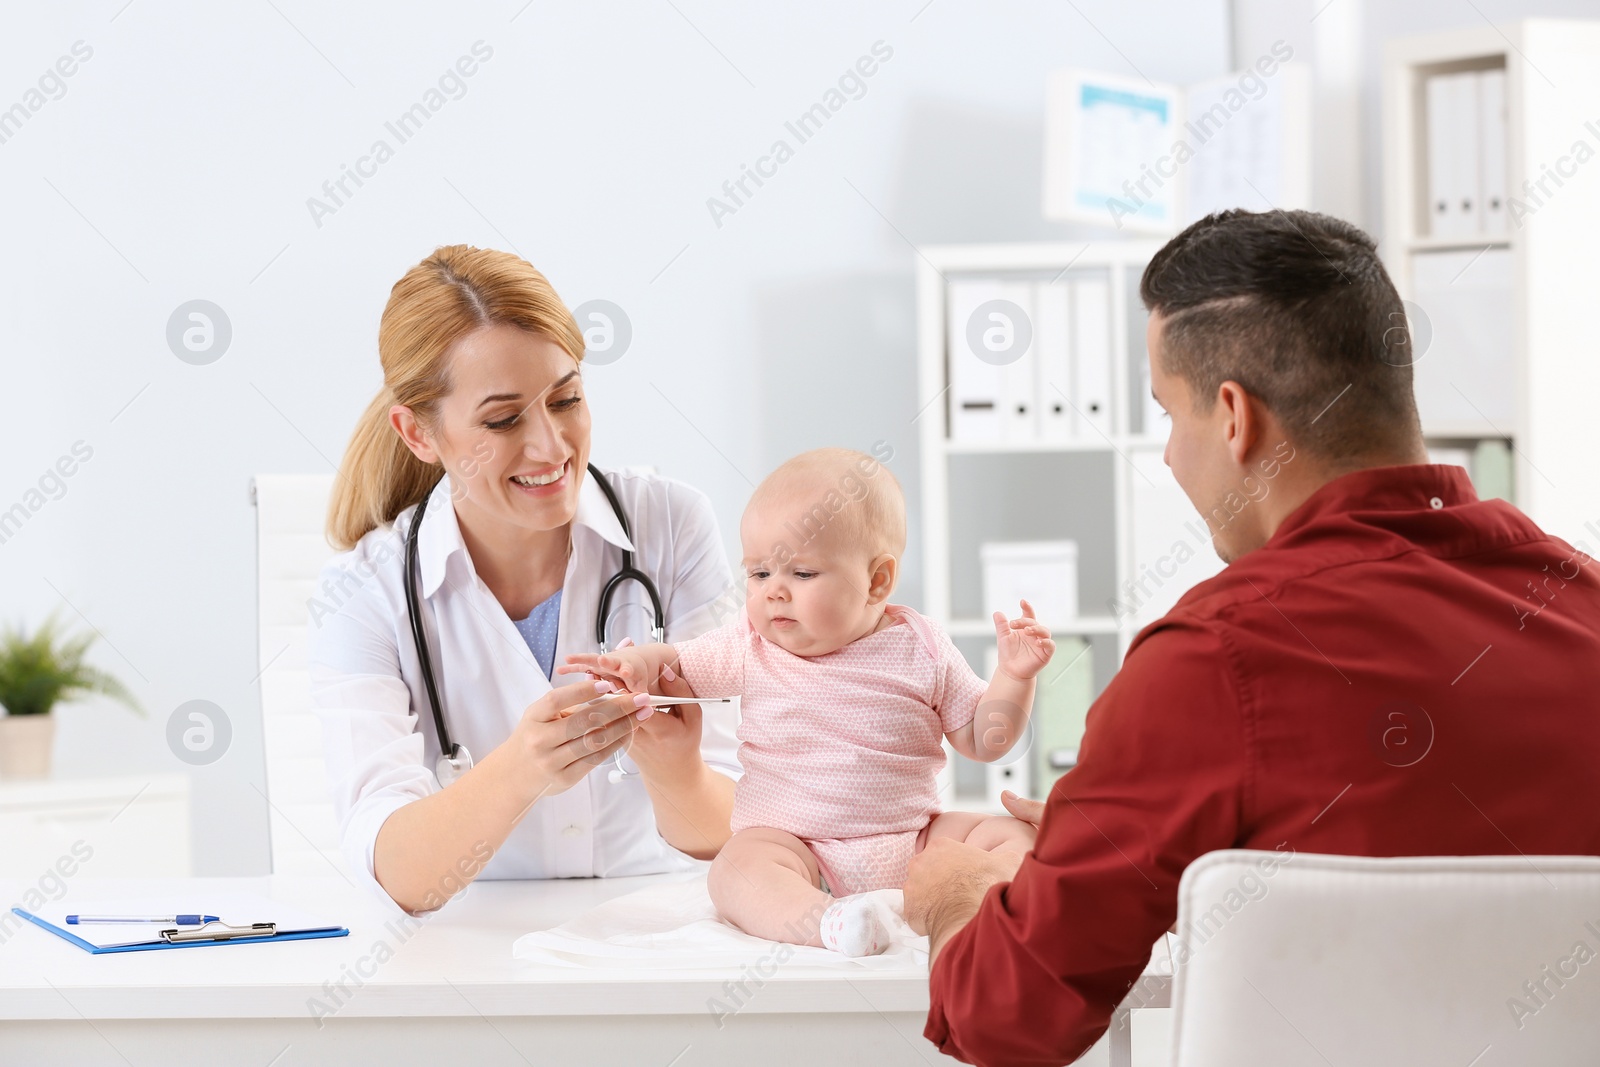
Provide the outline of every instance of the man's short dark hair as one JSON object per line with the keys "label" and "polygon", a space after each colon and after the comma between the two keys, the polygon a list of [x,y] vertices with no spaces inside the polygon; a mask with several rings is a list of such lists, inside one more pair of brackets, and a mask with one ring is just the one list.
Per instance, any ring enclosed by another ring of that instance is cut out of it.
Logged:
{"label": "man's short dark hair", "polygon": [[1141,296],[1147,308],[1163,317],[1163,372],[1185,379],[1201,412],[1210,409],[1222,381],[1233,380],[1262,401],[1298,444],[1328,459],[1351,459],[1407,450],[1420,433],[1412,386],[1410,335],[1402,303],[1377,254],[1375,242],[1356,226],[1326,215],[1305,211],[1252,212],[1238,209],[1212,214],[1188,227],[1158,251],[1142,275]]}

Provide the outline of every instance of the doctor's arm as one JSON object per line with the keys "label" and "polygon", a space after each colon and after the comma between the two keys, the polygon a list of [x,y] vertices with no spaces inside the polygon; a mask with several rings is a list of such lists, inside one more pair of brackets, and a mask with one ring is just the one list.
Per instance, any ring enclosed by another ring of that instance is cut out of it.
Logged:
{"label": "doctor's arm", "polygon": [[396,903],[412,913],[437,909],[475,878],[533,805],[545,796],[567,790],[627,743],[636,723],[637,702],[630,694],[604,699],[610,684],[558,686],[527,707],[510,737],[448,787],[399,807],[381,824],[373,850],[373,876]]}
{"label": "doctor's arm", "polygon": [[[356,597],[335,611],[314,611],[308,638],[309,697],[322,725],[329,784],[346,859],[355,875],[387,893],[400,907],[414,913],[437,909],[478,875],[535,800],[568,787],[624,744],[636,723],[633,703],[619,698],[585,707],[580,702],[597,695],[594,686],[566,686],[553,690],[528,707],[508,738],[447,790],[439,790],[432,768],[424,765],[424,743],[410,691],[400,675],[396,633],[377,597]],[[330,564],[325,587],[339,587],[339,565]]]}
{"label": "doctor's arm", "polygon": [[[658,709],[640,724],[629,752],[638,769],[655,814],[658,833],[669,845],[696,859],[712,859],[729,837],[735,779],[739,771],[732,705],[683,705],[670,709]],[[743,602],[742,588],[733,583],[716,517],[705,494],[681,483],[668,481],[663,511],[656,513],[655,531],[669,531],[667,560],[663,562],[666,631],[661,663],[677,668],[676,652],[719,626],[723,615],[736,612]],[[731,696],[738,691],[716,692],[704,687],[697,695],[677,669],[670,678],[658,670],[649,670],[654,690],[668,696]]]}
{"label": "doctor's arm", "polygon": [[[705,720],[700,705],[692,704],[654,710],[638,727],[630,753],[639,771],[655,812],[658,833],[673,847],[695,859],[712,859],[729,837],[735,782],[711,768],[699,753]],[[695,696],[680,676],[659,684],[661,693],[672,696]]]}
{"label": "doctor's arm", "polygon": [[[699,705],[682,705],[674,707],[639,711],[642,718],[629,753],[637,766],[656,815],[657,831],[668,844],[695,859],[712,859],[729,837],[734,783],[731,779],[712,770],[699,753],[705,718]],[[573,653],[555,670],[558,674],[589,673],[631,692],[686,697],[698,695],[672,670],[678,660],[675,648],[665,643],[624,647],[607,653]]]}

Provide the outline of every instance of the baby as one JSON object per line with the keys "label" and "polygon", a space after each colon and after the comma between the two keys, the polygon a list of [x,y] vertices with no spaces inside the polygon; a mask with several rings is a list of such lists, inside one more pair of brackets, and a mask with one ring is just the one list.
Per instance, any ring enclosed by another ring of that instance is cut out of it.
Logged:
{"label": "baby", "polygon": [[1024,732],[1039,674],[1054,652],[1054,642],[1024,601],[1020,620],[994,614],[999,667],[986,687],[944,633],[912,609],[889,603],[906,539],[905,501],[894,475],[863,453],[827,448],[791,458],[758,486],[740,522],[747,592],[741,619],[682,644],[627,647],[611,653],[570,655],[562,672],[588,671],[640,693],[678,675],[701,697],[742,696],[739,757],[745,773],[736,786],[731,836],[707,876],[711,897],[724,919],[764,939],[826,947],[854,956],[877,954],[888,946],[887,925],[869,891],[903,886],[910,858],[932,837],[951,837],[987,850],[1030,850],[1034,827],[1010,817],[939,811],[935,777],[944,762],[941,737],[968,758],[988,762],[1003,756]]}

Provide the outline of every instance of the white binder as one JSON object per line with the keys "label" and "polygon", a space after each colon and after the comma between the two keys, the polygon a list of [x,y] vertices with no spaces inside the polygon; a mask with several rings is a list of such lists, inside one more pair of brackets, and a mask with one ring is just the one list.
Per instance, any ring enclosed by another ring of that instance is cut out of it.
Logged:
{"label": "white binder", "polygon": [[1040,421],[1039,436],[1041,440],[1056,443],[1072,440],[1077,432],[1076,417],[1069,400],[1073,393],[1074,385],[1071,367],[1070,286],[1068,282],[1038,283],[1034,294],[1034,316],[1038,404]]}
{"label": "white binder", "polygon": [[1071,400],[1077,407],[1080,421],[1078,431],[1080,437],[1097,440],[1112,434],[1111,403],[1111,345],[1109,281],[1100,275],[1074,279],[1072,287],[1073,368],[1076,376]]}
{"label": "white binder", "polygon": [[1478,94],[1480,138],[1479,180],[1482,209],[1482,231],[1489,235],[1504,235],[1507,231],[1507,183],[1508,179],[1506,77],[1504,70],[1482,71],[1478,76]]}
{"label": "white binder", "polygon": [[973,315],[982,304],[999,296],[1000,285],[996,281],[956,279],[947,284],[947,350],[950,388],[949,401],[949,436],[952,441],[967,442],[999,441],[1001,437],[1000,405],[1002,380],[1000,367],[983,360],[969,347],[968,327]]}
{"label": "white binder", "polygon": [[1427,82],[1428,126],[1428,165],[1431,220],[1431,235],[1439,237],[1472,237],[1481,232],[1479,75],[1474,72],[1431,76]]}
{"label": "white binder", "polygon": [[[1020,309],[1023,314],[1021,320],[1009,324],[1015,346],[1021,349],[1020,353],[1010,352],[1011,360],[1000,366],[1001,439],[1010,444],[1031,443],[1038,440],[1040,427],[1037,381],[1038,345],[1034,286],[1033,282],[1002,282],[999,287],[999,297]],[[996,328],[1005,329],[997,321]]]}
{"label": "white binder", "polygon": [[1426,165],[1428,197],[1428,235],[1445,236],[1451,234],[1455,197],[1450,175],[1453,167],[1454,151],[1451,139],[1454,130],[1451,112],[1453,105],[1453,86],[1448,76],[1433,75],[1425,81],[1427,150]]}
{"label": "white binder", "polygon": [[1480,180],[1481,139],[1480,132],[1479,75],[1473,71],[1451,76],[1455,83],[1455,100],[1453,113],[1455,126],[1455,183],[1458,200],[1458,233],[1471,236],[1482,232],[1483,226]]}

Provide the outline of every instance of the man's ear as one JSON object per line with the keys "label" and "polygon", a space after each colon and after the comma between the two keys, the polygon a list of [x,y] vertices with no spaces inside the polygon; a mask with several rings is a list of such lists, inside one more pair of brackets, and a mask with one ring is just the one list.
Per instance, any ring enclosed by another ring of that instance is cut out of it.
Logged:
{"label": "man's ear", "polygon": [[1234,381],[1226,380],[1218,387],[1217,402],[1222,408],[1222,426],[1229,452],[1237,466],[1246,466],[1263,431],[1263,414],[1259,400]]}
{"label": "man's ear", "polygon": [[868,603],[875,606],[887,600],[895,585],[898,572],[898,560],[893,554],[883,553],[873,559],[869,565]]}
{"label": "man's ear", "polygon": [[397,404],[392,406],[389,412],[389,419],[392,426],[409,449],[418,459],[427,464],[436,464],[440,462],[438,455],[426,437],[419,422],[410,408]]}

